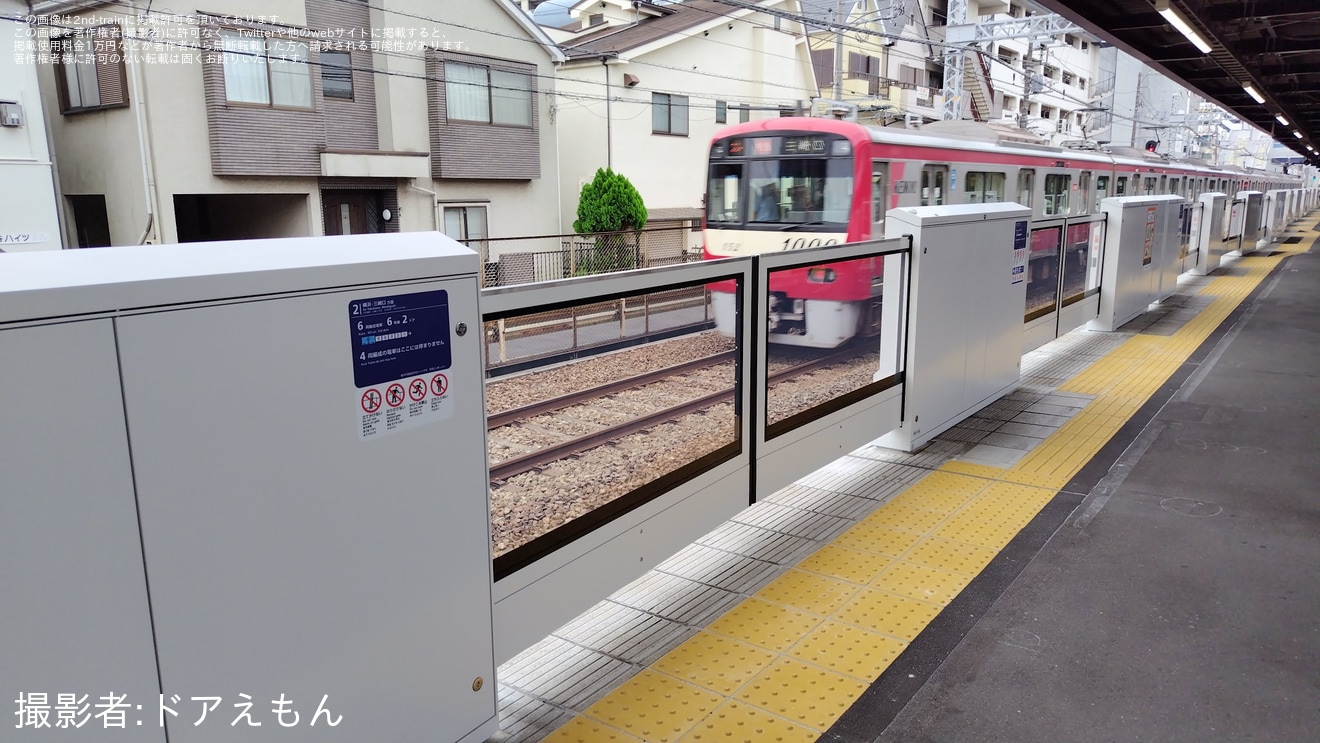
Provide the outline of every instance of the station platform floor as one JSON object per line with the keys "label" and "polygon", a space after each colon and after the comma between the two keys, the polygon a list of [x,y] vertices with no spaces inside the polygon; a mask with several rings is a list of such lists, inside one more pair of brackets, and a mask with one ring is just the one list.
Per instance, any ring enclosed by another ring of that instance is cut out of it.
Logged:
{"label": "station platform floor", "polygon": [[1174,741],[1320,741],[1320,223],[1320,211],[1302,219],[1272,248],[1232,258],[1208,277],[1183,276],[1176,295],[1114,333],[1076,331],[1024,357],[1021,386],[912,455],[867,445],[745,511],[500,668],[501,741]]}

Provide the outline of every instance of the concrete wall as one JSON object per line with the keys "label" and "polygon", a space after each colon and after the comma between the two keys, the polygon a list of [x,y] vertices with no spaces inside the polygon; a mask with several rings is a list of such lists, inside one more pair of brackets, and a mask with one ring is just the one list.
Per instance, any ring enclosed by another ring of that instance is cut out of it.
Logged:
{"label": "concrete wall", "polygon": [[[4,45],[0,59],[0,101],[19,103],[24,121],[21,127],[0,126],[0,251],[41,250],[60,249],[66,245],[61,229],[46,122],[49,109],[41,98],[37,64],[26,60],[29,43],[36,41],[27,37],[29,25],[17,23],[0,23],[0,44]],[[18,0],[0,0],[0,16],[22,17],[27,14],[26,5]],[[19,52],[25,55],[21,62],[14,58]]]}

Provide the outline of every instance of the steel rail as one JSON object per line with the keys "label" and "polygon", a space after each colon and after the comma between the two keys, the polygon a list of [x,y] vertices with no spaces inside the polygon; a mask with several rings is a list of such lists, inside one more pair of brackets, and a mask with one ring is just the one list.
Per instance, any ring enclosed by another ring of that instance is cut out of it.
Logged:
{"label": "steel rail", "polygon": [[[491,466],[489,476],[491,481],[501,481],[618,439],[656,426],[683,416],[732,399],[735,390],[727,390],[707,395],[615,426],[540,449]],[[851,347],[816,360],[775,373],[768,378],[768,384],[780,382],[837,362],[855,354],[858,349]],[[591,398],[585,393],[576,393],[573,397],[581,397],[578,403]],[[708,357],[687,364],[702,362],[714,357]],[[677,367],[658,371],[670,373]],[[566,398],[559,398],[552,402],[561,401]]]}
{"label": "steel rail", "polygon": [[733,360],[736,356],[736,349],[612,382],[581,391],[508,410],[487,416],[488,431],[524,419],[584,403],[596,398],[656,382],[676,374],[686,373]]}

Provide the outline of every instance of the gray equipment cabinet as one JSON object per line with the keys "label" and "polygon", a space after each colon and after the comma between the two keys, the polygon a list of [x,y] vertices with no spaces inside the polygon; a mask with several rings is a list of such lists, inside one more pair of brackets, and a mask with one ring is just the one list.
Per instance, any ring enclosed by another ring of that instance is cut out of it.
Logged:
{"label": "gray equipment cabinet", "polygon": [[[58,694],[73,694],[91,709],[79,730],[27,729],[12,715],[3,740],[201,741],[477,741],[494,733],[496,715],[477,255],[435,232],[0,255],[0,684],[11,703],[46,693],[53,727]],[[119,699],[116,719],[95,716],[108,695]]]}

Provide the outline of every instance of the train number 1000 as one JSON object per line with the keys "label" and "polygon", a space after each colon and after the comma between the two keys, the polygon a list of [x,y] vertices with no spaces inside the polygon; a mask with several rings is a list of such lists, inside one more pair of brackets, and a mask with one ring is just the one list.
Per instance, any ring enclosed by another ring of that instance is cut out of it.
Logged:
{"label": "train number 1000", "polygon": [[834,245],[838,243],[838,239],[830,238],[823,241],[820,238],[808,240],[805,238],[798,238],[794,240],[791,238],[785,238],[783,246],[783,250],[810,248]]}

